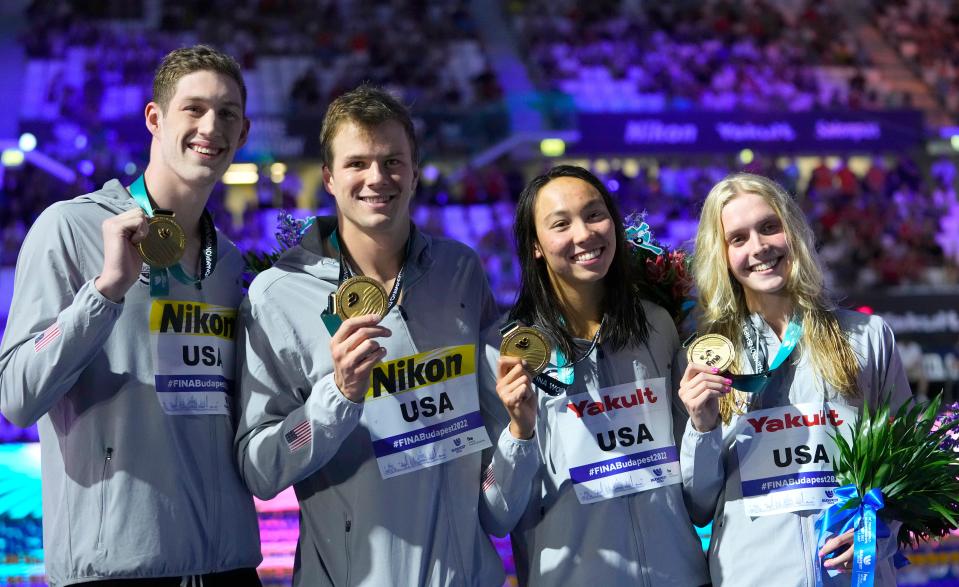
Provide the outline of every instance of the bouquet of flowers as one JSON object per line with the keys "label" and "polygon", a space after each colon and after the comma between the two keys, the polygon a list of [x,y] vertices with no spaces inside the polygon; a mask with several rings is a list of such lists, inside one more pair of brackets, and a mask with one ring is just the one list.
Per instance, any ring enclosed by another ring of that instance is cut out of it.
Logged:
{"label": "bouquet of flowers", "polygon": [[256,275],[272,267],[282,254],[287,250],[299,244],[305,234],[315,221],[315,217],[310,217],[303,219],[297,219],[288,213],[282,212],[277,215],[277,229],[275,234],[279,247],[272,250],[263,252],[252,250],[248,251],[243,254],[247,267],[244,277],[246,288]]}
{"label": "bouquet of flowers", "polygon": [[661,306],[669,312],[678,328],[685,319],[695,304],[689,295],[692,288],[692,279],[690,273],[691,256],[684,250],[680,249],[673,250],[655,239],[645,218],[646,213],[629,214],[624,221],[627,240],[632,246],[634,263],[641,280],[641,296]]}
{"label": "bouquet of flowers", "polygon": [[[956,429],[959,424],[959,407],[955,403],[944,415],[938,415],[942,399],[938,397],[926,404],[910,402],[900,407],[891,418],[889,402],[883,402],[875,411],[866,405],[851,427],[851,438],[847,441],[841,434],[833,434],[838,451],[832,467],[841,486],[835,491],[840,501],[823,512],[817,524],[821,544],[827,534],[839,534],[855,529],[854,556],[854,573],[864,577],[871,574],[875,561],[875,538],[890,535],[884,521],[898,521],[902,524],[896,538],[900,547],[940,538],[959,526],[959,452]],[[853,583],[859,585],[854,574]]]}

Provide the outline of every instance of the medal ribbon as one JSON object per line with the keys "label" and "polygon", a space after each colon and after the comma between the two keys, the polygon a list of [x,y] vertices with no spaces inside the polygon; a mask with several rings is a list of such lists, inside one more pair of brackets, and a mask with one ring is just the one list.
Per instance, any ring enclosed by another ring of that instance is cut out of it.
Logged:
{"label": "medal ribbon", "polygon": [[744,392],[757,394],[763,392],[773,374],[789,357],[800,340],[803,332],[801,324],[795,320],[791,320],[783,337],[782,342],[772,363],[768,369],[760,371],[761,367],[758,348],[758,335],[755,341],[750,334],[748,326],[744,325],[743,331],[751,357],[754,369],[758,373],[752,374],[732,374],[728,375],[736,389]]}
{"label": "medal ribbon", "polygon": [[[397,302],[402,289],[402,283],[406,265],[412,248],[412,230],[406,244],[403,261],[387,300],[387,313],[393,308]],[[338,238],[338,232],[335,228],[330,235],[330,243],[339,255],[339,273],[338,286],[348,279],[354,276],[353,272],[346,261]],[[332,312],[332,293],[327,310],[323,311],[321,317],[331,336],[335,334],[342,322],[338,315]]]}
{"label": "medal ribbon", "polygon": [[[202,254],[200,260],[200,275],[198,279],[194,279],[188,276],[179,263],[174,264],[169,271],[177,280],[186,285],[193,285],[200,289],[202,280],[210,276],[215,268],[217,257],[217,242],[213,220],[208,211],[204,209],[200,219],[202,247]],[[143,175],[140,175],[129,188],[129,192],[139,206],[150,219],[154,216],[154,211]],[[160,297],[168,295],[169,291],[168,269],[150,266],[150,279],[151,297]]]}
{"label": "medal ribbon", "polygon": [[[572,362],[568,362],[560,349],[556,349],[556,364],[550,363],[545,371],[536,377],[533,381],[547,394],[554,397],[559,395],[567,390],[574,380],[574,366],[589,357],[597,347],[603,328],[606,322],[606,315],[604,315],[596,332],[585,352]],[[556,373],[559,379],[552,377],[551,373]]]}
{"label": "medal ribbon", "polygon": [[[400,294],[407,260],[411,249],[412,237],[410,237],[406,244],[403,262],[394,282],[393,286],[388,296],[387,305],[387,313],[395,306]],[[337,231],[335,229],[331,234],[330,239],[332,246],[336,249],[339,254],[340,271],[339,284],[348,279],[354,276],[349,264],[345,262],[342,250],[339,244]]]}

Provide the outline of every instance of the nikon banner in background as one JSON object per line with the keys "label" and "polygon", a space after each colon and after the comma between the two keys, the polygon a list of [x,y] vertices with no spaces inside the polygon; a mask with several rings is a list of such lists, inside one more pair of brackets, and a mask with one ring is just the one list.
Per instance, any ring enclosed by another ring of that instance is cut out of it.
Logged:
{"label": "nikon banner in background", "polygon": [[923,139],[923,117],[921,112],[912,110],[862,111],[836,111],[784,112],[716,112],[670,111],[626,114],[594,113],[581,113],[577,115],[578,140],[570,144],[567,152],[575,154],[620,153],[712,153],[735,152],[747,148],[779,153],[819,152],[842,153],[847,152],[908,150],[919,146]]}

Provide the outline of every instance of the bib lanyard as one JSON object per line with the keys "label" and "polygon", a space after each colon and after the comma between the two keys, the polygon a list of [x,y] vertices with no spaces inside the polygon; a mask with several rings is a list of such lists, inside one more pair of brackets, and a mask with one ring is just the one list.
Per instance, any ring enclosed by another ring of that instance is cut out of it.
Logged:
{"label": "bib lanyard", "polygon": [[[402,289],[402,284],[406,266],[412,246],[412,230],[405,247],[404,258],[391,290],[388,295],[386,312],[388,313],[396,304]],[[338,286],[348,279],[352,278],[354,274],[344,256],[338,237],[338,232],[335,228],[330,235],[330,244],[339,256],[339,269]],[[327,309],[322,312],[321,318],[332,337],[342,323],[342,319],[332,311],[333,306],[332,293],[329,300]]]}
{"label": "bib lanyard", "polygon": [[[212,217],[205,208],[200,219],[202,254],[200,260],[199,278],[194,279],[187,275],[178,262],[168,269],[150,266],[150,289],[151,297],[161,297],[169,295],[169,279],[168,274],[172,274],[181,283],[201,289],[201,282],[212,274],[215,268],[217,257],[217,240]],[[133,183],[129,189],[130,194],[147,216],[151,218],[154,216],[154,209],[142,174]]]}
{"label": "bib lanyard", "polygon": [[795,320],[791,320],[783,337],[782,342],[769,368],[761,371],[762,364],[759,357],[758,340],[758,332],[750,333],[752,324],[744,324],[743,332],[752,365],[756,373],[752,374],[734,374],[728,375],[733,382],[733,387],[743,392],[757,394],[763,392],[774,372],[787,360],[802,337],[803,330],[801,324]]}

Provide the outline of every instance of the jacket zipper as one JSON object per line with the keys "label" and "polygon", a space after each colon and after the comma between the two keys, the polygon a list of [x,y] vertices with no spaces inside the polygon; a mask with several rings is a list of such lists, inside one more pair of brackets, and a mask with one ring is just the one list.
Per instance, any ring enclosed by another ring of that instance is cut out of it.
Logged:
{"label": "jacket zipper", "polygon": [[106,507],[106,496],[107,474],[110,463],[112,461],[113,451],[113,447],[106,447],[100,482],[100,518],[95,548],[98,551],[101,547],[107,514]]}
{"label": "jacket zipper", "polygon": [[345,585],[349,586],[351,583],[351,560],[350,539],[350,535],[352,524],[351,520],[348,517],[345,522],[345,538],[344,542],[346,565],[346,580]]}
{"label": "jacket zipper", "polygon": [[448,463],[440,466],[441,486],[446,490],[438,497],[443,503],[446,514],[448,527],[451,533],[450,537],[458,565],[463,577],[467,577],[466,569],[464,563],[460,546],[449,501],[451,495],[457,495],[456,491],[451,491],[447,485],[448,477]]}
{"label": "jacket zipper", "polygon": [[650,585],[647,569],[648,562],[646,558],[641,538],[639,534],[633,509],[631,496],[626,496],[622,498],[626,505],[627,512],[636,546],[638,556],[637,560],[642,562],[639,566],[642,583],[644,585]]}
{"label": "jacket zipper", "polygon": [[[801,548],[800,552],[804,555],[802,559],[806,577],[806,585],[815,585],[816,581],[811,572],[810,566],[811,564],[809,554],[807,547],[806,525],[803,517],[799,515],[793,514],[798,521],[799,524]],[[818,552],[814,552],[812,555],[818,557]]]}
{"label": "jacket zipper", "polygon": [[[215,481],[213,487],[220,487],[220,460],[216,458],[217,447],[218,445],[217,439],[216,418],[210,418],[211,422],[211,433],[212,437],[211,448],[213,452],[213,457]],[[211,516],[213,520],[211,528],[220,528],[219,511],[219,499],[214,491],[209,491],[208,495],[211,512]],[[220,532],[216,531],[213,535],[212,540],[212,553],[214,556],[214,560],[219,560]]]}

